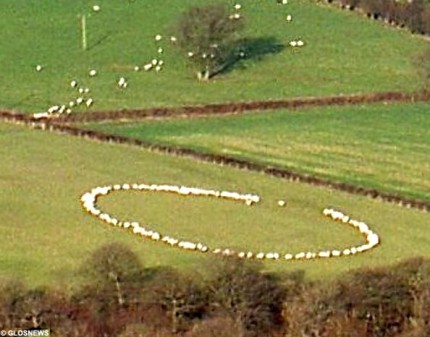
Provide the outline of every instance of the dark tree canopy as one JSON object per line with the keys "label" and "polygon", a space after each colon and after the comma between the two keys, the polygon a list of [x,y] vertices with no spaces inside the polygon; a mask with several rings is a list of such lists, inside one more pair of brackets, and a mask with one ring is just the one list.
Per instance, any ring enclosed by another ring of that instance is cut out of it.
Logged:
{"label": "dark tree canopy", "polygon": [[139,259],[136,254],[123,244],[116,242],[112,242],[101,247],[94,251],[87,261],[82,266],[81,271],[87,280],[87,289],[103,289],[103,293],[115,294],[112,296],[119,305],[124,305],[130,298],[135,296],[143,277],[143,268]]}
{"label": "dark tree canopy", "polygon": [[235,48],[235,42],[237,41],[239,32],[243,27],[243,20],[239,13],[230,13],[225,4],[218,3],[192,7],[183,13],[175,26],[175,31],[178,38],[178,44],[181,49],[198,68],[197,75],[199,79],[208,79],[222,69],[226,64]]}
{"label": "dark tree canopy", "polygon": [[223,310],[238,324],[245,330],[247,336],[260,336],[265,334],[269,329],[275,329],[282,321],[281,315],[283,308],[283,303],[285,292],[283,287],[273,275],[261,272],[262,265],[245,261],[228,258],[214,263],[212,267],[216,273],[208,285],[212,294],[212,300],[214,305]]}

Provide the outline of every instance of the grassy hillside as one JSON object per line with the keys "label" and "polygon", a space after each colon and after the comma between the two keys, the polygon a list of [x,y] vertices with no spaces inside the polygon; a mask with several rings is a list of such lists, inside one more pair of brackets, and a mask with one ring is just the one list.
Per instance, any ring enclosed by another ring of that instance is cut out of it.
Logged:
{"label": "grassy hillside", "polygon": [[165,144],[172,144],[195,149],[204,152],[220,153],[239,158],[243,158],[339,181],[347,182],[415,198],[430,200],[430,167],[429,162],[430,142],[427,136],[430,125],[430,103],[415,104],[373,105],[342,107],[317,108],[294,111],[278,111],[254,113],[237,116],[190,119],[175,119],[168,121],[148,121],[137,123],[91,125],[90,127],[109,132]]}
{"label": "grassy hillside", "polygon": [[[253,207],[226,201],[197,198],[180,198],[169,195],[119,192],[99,200],[101,208],[121,218],[136,219],[164,233],[205,242],[212,246],[247,248],[254,250],[277,250],[281,252],[319,248],[333,248],[361,244],[363,239],[353,230],[329,221],[321,215],[321,210],[328,206],[336,207],[354,217],[365,221],[381,236],[382,245],[371,252],[356,257],[327,261],[284,263],[277,262],[267,263],[267,268],[278,270],[304,269],[313,277],[331,277],[355,267],[387,264],[409,256],[430,255],[430,239],[423,234],[428,230],[428,214],[338,192],[297,183],[282,181],[254,173],[149,152],[133,147],[104,144],[0,123],[0,218],[0,244],[2,248],[0,267],[2,277],[17,276],[33,285],[50,283],[68,288],[77,282],[75,275],[76,268],[89,253],[104,242],[118,240],[126,243],[138,253],[146,266],[172,265],[182,268],[196,268],[205,257],[169,248],[159,244],[139,239],[119,229],[109,227],[83,213],[79,202],[80,194],[95,186],[128,182],[164,183],[257,193],[262,197],[262,203]],[[277,199],[286,199],[287,205],[284,209],[277,206]]]}
{"label": "grassy hillside", "polygon": [[[91,108],[96,110],[140,107],[193,104],[215,102],[277,99],[296,96],[314,96],[331,94],[396,90],[414,90],[420,85],[410,63],[410,57],[423,49],[425,42],[407,33],[383,26],[351,13],[316,4],[312,1],[294,0],[287,5],[278,5],[275,0],[265,1],[243,0],[241,12],[247,27],[244,35],[255,39],[248,57],[236,64],[229,72],[207,83],[198,83],[188,66],[186,58],[179,54],[169,40],[169,28],[179,14],[187,5],[208,3],[204,0],[173,0],[162,2],[156,0],[134,1],[97,0],[102,10],[96,13],[92,9],[92,3],[82,0],[16,0],[3,2],[0,14],[0,62],[2,66],[0,72],[0,107],[30,112],[45,110],[52,104],[65,104],[77,97],[77,92],[69,87],[70,80],[77,80],[81,86],[91,88],[90,95],[96,104]],[[161,58],[166,64],[161,72],[135,72],[133,67],[142,65],[154,58]],[[88,51],[82,50],[80,24],[82,14],[87,14]],[[129,86],[126,90],[119,90],[116,83],[121,75],[127,78]],[[287,43],[300,38],[306,43],[303,48],[292,48]],[[89,69],[96,69],[98,74],[94,79],[88,76]],[[153,38],[159,32],[164,38],[158,45]],[[164,54],[157,54],[157,47],[164,47]],[[222,0],[233,8],[233,0]],[[36,65],[43,65],[42,71],[36,72]],[[292,15],[292,22],[285,21],[288,14]]]}

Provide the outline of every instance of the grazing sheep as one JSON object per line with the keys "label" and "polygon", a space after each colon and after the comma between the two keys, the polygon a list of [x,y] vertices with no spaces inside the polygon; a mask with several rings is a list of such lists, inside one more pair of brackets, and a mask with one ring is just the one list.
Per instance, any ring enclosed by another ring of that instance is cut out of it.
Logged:
{"label": "grazing sheep", "polygon": [[40,112],[38,113],[34,113],[33,116],[34,119],[43,119],[51,117],[49,116],[51,115],[47,112]]}
{"label": "grazing sheep", "polygon": [[286,260],[290,260],[294,258],[295,257],[291,254],[288,253],[284,255],[284,257]]}
{"label": "grazing sheep", "polygon": [[153,64],[151,63],[147,64],[145,64],[143,68],[144,68],[145,71],[149,71],[153,66]]}
{"label": "grazing sheep", "polygon": [[48,113],[53,114],[51,113],[55,113],[58,109],[59,110],[60,107],[57,105],[53,105],[55,106],[51,106],[48,110]]}
{"label": "grazing sheep", "polygon": [[335,257],[339,257],[341,254],[342,253],[338,250],[332,250],[331,253],[331,255]]}
{"label": "grazing sheep", "polygon": [[329,258],[331,254],[330,251],[321,251],[318,253],[318,257],[325,258]]}
{"label": "grazing sheep", "polygon": [[255,255],[257,256],[254,256],[258,259],[264,259],[265,255],[265,253],[263,252],[261,252]]}

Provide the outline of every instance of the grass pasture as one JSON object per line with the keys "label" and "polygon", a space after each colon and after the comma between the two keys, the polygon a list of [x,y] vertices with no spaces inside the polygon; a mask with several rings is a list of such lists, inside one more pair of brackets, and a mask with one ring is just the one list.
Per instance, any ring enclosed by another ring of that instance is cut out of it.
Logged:
{"label": "grass pasture", "polygon": [[[359,246],[364,240],[353,230],[324,218],[320,212],[326,207],[333,207],[369,224],[381,237],[383,245],[370,252],[355,257],[307,262],[265,262],[268,269],[279,271],[304,269],[311,278],[331,278],[356,267],[384,265],[417,255],[430,256],[429,215],[419,211],[319,187],[280,180],[260,174],[148,151],[135,147],[102,143],[0,122],[0,263],[1,277],[17,277],[34,286],[46,284],[69,288],[77,284],[76,270],[85,258],[101,244],[115,240],[124,242],[140,255],[145,266],[171,265],[181,268],[200,268],[206,256],[168,248],[161,244],[139,239],[122,230],[109,227],[84,213],[79,203],[81,194],[96,186],[119,183],[163,183],[260,194],[262,203],[252,207],[239,203],[201,198],[185,198],[163,194],[117,192],[101,199],[99,208],[121,219],[138,220],[152,229],[187,240],[201,241],[212,247],[231,247],[239,250],[293,252]],[[390,28],[352,13],[306,0],[291,0],[285,7],[273,1],[241,0],[241,13],[247,22],[245,35],[252,38],[254,51],[225,73],[206,83],[197,82],[184,57],[179,57],[169,39],[169,24],[187,5],[208,3],[204,0],[137,1],[99,0],[100,13],[91,12],[92,5],[84,0],[4,0],[0,14],[0,108],[30,113],[46,110],[49,106],[65,104],[77,98],[77,90],[70,87],[70,80],[77,80],[80,86],[89,88],[95,105],[88,110],[77,108],[77,113],[105,110],[275,99],[395,90],[414,91],[421,85],[409,60],[424,48],[426,42],[404,31]],[[238,116],[136,122],[132,124],[100,124],[87,127],[159,143],[184,146],[207,152],[220,153],[430,201],[429,162],[430,144],[428,138],[430,105],[426,103],[320,108],[292,111],[256,112]],[[155,58],[162,58],[166,67],[159,73],[133,70],[136,65],[141,66]],[[82,51],[80,25],[81,14],[87,14],[88,50]],[[293,39],[303,39],[305,46],[296,50],[287,44]],[[120,90],[115,83],[122,76],[127,77],[129,88]],[[279,199],[287,200],[286,208],[276,206]],[[155,34],[163,34],[163,40],[157,44],[154,39]],[[88,77],[90,69],[97,69],[97,77]],[[236,1],[223,0],[233,8]],[[162,56],[156,52],[159,46],[164,49]],[[36,65],[43,65],[42,71],[36,72]],[[294,21],[285,21],[289,13]]]}
{"label": "grass pasture", "polygon": [[[261,204],[251,207],[231,202],[201,198],[182,198],[169,195],[119,192],[100,199],[100,208],[120,218],[135,219],[151,225],[162,233],[176,235],[181,238],[200,240],[212,246],[232,247],[248,249],[286,252],[290,251],[342,247],[361,244],[362,238],[353,230],[327,220],[320,213],[323,208],[329,206],[337,208],[358,219],[366,221],[381,237],[382,245],[371,252],[354,257],[335,260],[291,263],[267,262],[267,267],[275,271],[303,269],[313,278],[333,277],[344,271],[357,267],[383,265],[412,256],[430,254],[430,241],[426,233],[429,225],[428,214],[332,190],[279,180],[255,173],[150,152],[134,147],[106,144],[0,123],[0,155],[2,159],[0,179],[0,223],[2,255],[0,262],[3,277],[15,276],[32,284],[53,284],[67,288],[74,285],[76,269],[88,254],[103,243],[114,240],[125,242],[139,255],[146,266],[171,265],[183,268],[198,268],[204,256],[168,248],[160,244],[141,240],[119,229],[109,227],[84,213],[79,204],[80,195],[92,187],[118,183],[133,182],[164,183],[257,193],[263,198]],[[277,199],[285,199],[288,205],[283,209],[276,205]]]}
{"label": "grass pasture", "polygon": [[418,104],[370,105],[343,107],[315,108],[292,111],[287,110],[249,113],[245,115],[163,120],[150,120],[142,122],[90,125],[90,127],[107,132],[164,144],[192,148],[205,153],[218,153],[284,168],[325,178],[354,184],[414,198],[430,201],[430,141],[427,135],[430,127],[430,103],[419,103]]}
{"label": "grass pasture", "polygon": [[[288,97],[330,95],[334,94],[396,90],[412,91],[418,88],[419,82],[409,59],[424,48],[425,42],[404,31],[389,28],[351,13],[305,0],[291,0],[287,6],[278,5],[275,0],[267,1],[242,0],[241,13],[247,22],[245,35],[255,39],[249,47],[255,51],[236,64],[226,76],[220,76],[207,83],[199,83],[187,65],[187,60],[179,55],[168,40],[169,26],[187,5],[207,3],[205,0],[173,0],[162,2],[156,0],[130,1],[100,0],[101,11],[95,14],[87,1],[50,0],[41,2],[36,0],[16,0],[3,2],[0,14],[0,61],[2,65],[0,87],[0,107],[29,112],[43,111],[53,104],[66,104],[78,95],[69,85],[71,80],[77,80],[82,86],[91,88],[90,96],[94,99],[94,110],[133,108],[155,106],[172,106],[219,102],[280,99]],[[166,67],[160,72],[133,72],[134,65],[141,66],[154,58],[163,58]],[[81,50],[80,18],[81,14],[87,14],[88,50]],[[115,83],[123,75],[129,82],[128,90],[120,90]],[[290,48],[288,44],[293,39],[303,39],[305,47],[297,49]],[[158,32],[166,36],[159,44],[155,44],[154,37]],[[92,79],[87,75],[90,69],[96,69],[99,75]],[[159,45],[166,51],[161,55],[156,53]],[[40,73],[34,69],[38,63],[44,67]],[[279,52],[270,52],[275,46],[282,46]],[[223,0],[233,9],[233,0]],[[288,14],[293,16],[292,22],[285,21]]]}

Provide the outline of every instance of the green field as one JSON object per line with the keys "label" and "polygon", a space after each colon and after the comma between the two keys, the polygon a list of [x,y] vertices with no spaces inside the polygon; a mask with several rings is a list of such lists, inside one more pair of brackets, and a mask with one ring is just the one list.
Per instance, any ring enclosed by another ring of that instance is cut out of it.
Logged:
{"label": "green field", "polygon": [[190,148],[206,153],[218,153],[234,157],[284,168],[321,177],[376,189],[409,197],[430,201],[430,139],[427,134],[430,127],[430,104],[426,103],[419,104],[371,105],[274,111],[249,113],[244,115],[184,119],[156,120],[128,123],[89,125],[90,128],[153,142]]}
{"label": "green field", "polygon": [[[219,199],[187,198],[163,194],[117,192],[100,200],[101,209],[122,219],[137,220],[154,230],[186,240],[201,241],[212,247],[231,247],[239,250],[293,252],[348,248],[362,244],[364,239],[352,229],[324,218],[320,212],[326,207],[333,207],[369,224],[381,237],[383,244],[370,252],[355,257],[307,262],[265,262],[268,270],[283,271],[302,269],[312,278],[328,279],[353,268],[384,265],[417,255],[430,256],[429,217],[427,213],[329,189],[281,180],[261,174],[148,151],[137,147],[101,143],[0,122],[0,247],[0,278],[13,277],[26,281],[32,286],[48,284],[69,289],[79,283],[77,268],[100,245],[115,240],[124,242],[140,256],[145,267],[167,265],[201,271],[206,256],[165,247],[160,244],[137,238],[123,230],[108,227],[85,213],[79,203],[80,195],[96,186],[137,182],[181,185],[259,194],[263,202],[252,207]],[[242,0],[241,14],[246,21],[245,36],[252,38],[254,51],[225,73],[206,83],[197,82],[186,60],[169,41],[171,23],[190,4],[206,4],[206,0],[134,1],[99,0],[100,12],[92,12],[93,3],[83,0],[16,0],[2,2],[0,14],[0,108],[27,113],[43,111],[52,105],[61,105],[77,98],[77,90],[70,87],[70,80],[77,80],[82,88],[88,87],[95,104],[89,109],[78,108],[76,113],[105,110],[279,99],[297,97],[392,91],[415,91],[421,85],[410,60],[427,45],[424,39],[364,18],[357,14],[307,0],[291,0],[285,7],[273,1]],[[212,153],[219,153],[412,197],[430,201],[429,162],[430,144],[428,138],[430,105],[426,103],[361,106],[254,112],[239,116],[136,122],[132,124],[101,124],[88,127],[157,143],[178,145]],[[155,58],[163,59],[165,66],[161,72],[134,71],[134,66],[141,66]],[[80,24],[83,13],[87,17],[88,50],[82,50]],[[123,75],[130,86],[122,91],[115,82]],[[288,43],[300,38],[306,43],[303,48],[291,48]],[[287,201],[286,208],[276,206],[279,198]],[[158,44],[154,39],[156,33],[165,36]],[[90,69],[97,69],[97,76],[89,77]],[[224,0],[232,9],[236,1]],[[159,46],[164,49],[163,55],[156,52]],[[289,13],[294,21],[285,21]]]}
{"label": "green field", "polygon": [[[2,159],[0,179],[0,215],[2,219],[0,242],[3,252],[0,262],[3,277],[15,276],[34,285],[50,283],[67,288],[76,284],[75,270],[90,253],[103,243],[113,240],[125,242],[139,255],[146,266],[171,265],[182,268],[199,268],[204,256],[175,249],[170,249],[163,245],[137,238],[117,228],[111,228],[84,213],[79,203],[80,195],[94,186],[130,182],[164,183],[260,194],[262,202],[252,208],[239,203],[201,198],[183,198],[170,195],[118,192],[100,200],[100,208],[120,218],[135,219],[165,234],[170,234],[185,239],[205,242],[211,246],[232,247],[244,249],[286,252],[304,250],[345,247],[362,244],[363,240],[354,230],[324,218],[321,214],[322,209],[328,206],[337,208],[357,219],[366,221],[381,237],[382,245],[370,252],[356,257],[325,261],[301,262],[267,262],[267,268],[278,271],[304,269],[310,277],[327,278],[356,267],[383,265],[411,256],[430,254],[430,240],[425,234],[429,226],[428,214],[336,191],[276,179],[259,174],[146,151],[138,148],[122,145],[111,145],[1,123],[0,128],[0,155]],[[286,199],[287,205],[284,209],[277,206],[277,199]]]}
{"label": "green field", "polygon": [[[279,99],[290,97],[331,95],[335,94],[397,90],[413,91],[421,85],[409,60],[425,47],[425,41],[406,32],[384,26],[380,23],[367,20],[357,14],[303,0],[292,0],[287,6],[278,5],[275,0],[267,1],[243,0],[241,12],[247,24],[244,35],[254,39],[256,52],[240,62],[227,74],[218,77],[208,83],[199,83],[188,66],[186,58],[181,56],[168,40],[171,25],[187,5],[208,3],[204,0],[172,0],[163,3],[157,0],[131,1],[100,0],[101,12],[92,13],[92,5],[83,0],[61,0],[55,1],[16,0],[3,2],[0,14],[0,61],[2,65],[0,87],[0,107],[19,111],[34,112],[42,111],[54,104],[66,104],[77,97],[76,91],[69,86],[70,80],[77,80],[80,85],[91,89],[90,95],[94,100],[93,111],[155,106],[174,106],[218,102]],[[134,66],[141,66],[152,59],[162,57],[166,67],[160,72],[133,72]],[[87,14],[88,50],[82,50],[80,24],[82,14]],[[129,87],[121,91],[115,84],[121,75],[128,79]],[[290,48],[288,42],[302,38],[306,46],[298,49]],[[92,79],[88,76],[89,69],[96,69],[99,74]],[[155,43],[154,36],[159,33],[165,37],[159,44]],[[265,53],[277,45],[283,46],[279,52]],[[165,48],[161,57],[156,51],[159,46]],[[44,67],[40,73],[34,69],[38,64]],[[288,14],[292,15],[293,22],[285,21]],[[233,8],[233,1],[223,0]]]}

